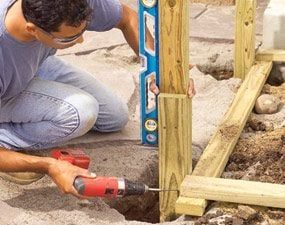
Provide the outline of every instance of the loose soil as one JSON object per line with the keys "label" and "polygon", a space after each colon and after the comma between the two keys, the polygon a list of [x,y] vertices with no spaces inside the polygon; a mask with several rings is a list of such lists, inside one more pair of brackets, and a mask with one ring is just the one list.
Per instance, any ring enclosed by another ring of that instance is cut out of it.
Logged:
{"label": "loose soil", "polygon": [[[285,127],[284,127],[277,130],[268,132],[257,132],[241,137],[233,153],[230,158],[222,177],[229,179],[239,179],[264,182],[281,184],[285,184]],[[285,210],[253,206],[247,206],[235,204],[223,203],[212,203],[209,207],[210,211],[204,216],[196,220],[195,225],[257,225],[261,224],[274,225],[285,225]]]}
{"label": "loose soil", "polygon": [[[231,156],[222,177],[228,179],[239,179],[280,184],[285,184],[285,129],[284,124],[285,118],[283,118],[283,124],[276,129],[267,129],[266,124],[266,120],[258,120],[258,121],[250,119]],[[285,225],[285,210],[271,208],[224,203],[212,203],[208,208],[209,210],[207,214],[195,221],[195,225],[262,225]],[[271,94],[279,98],[282,102],[281,107],[285,104],[285,84],[276,87],[266,84],[262,92],[262,93]]]}

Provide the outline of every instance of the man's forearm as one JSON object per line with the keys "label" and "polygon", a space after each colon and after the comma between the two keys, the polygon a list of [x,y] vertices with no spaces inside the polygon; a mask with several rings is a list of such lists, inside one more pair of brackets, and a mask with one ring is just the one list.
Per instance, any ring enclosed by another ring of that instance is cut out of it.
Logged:
{"label": "man's forearm", "polygon": [[139,40],[138,27],[138,17],[136,12],[127,6],[125,5],[123,5],[123,16],[125,17],[123,23],[117,28],[121,29],[126,40],[129,45],[134,51],[138,56],[139,54],[139,45],[138,38]]}
{"label": "man's forearm", "polygon": [[[117,26],[123,33],[125,38],[127,42],[137,55],[138,57],[139,55],[139,31],[138,18],[138,14],[132,9],[126,5],[123,4],[123,11],[122,18],[120,22]],[[147,28],[146,39],[146,46],[150,49],[154,50],[154,41],[152,36],[148,29]]]}
{"label": "man's forearm", "polygon": [[25,171],[34,172],[38,172],[47,174],[50,167],[53,163],[54,159],[46,157],[42,157],[32,156],[6,150],[2,148],[0,148],[0,171],[5,172],[27,172]]}

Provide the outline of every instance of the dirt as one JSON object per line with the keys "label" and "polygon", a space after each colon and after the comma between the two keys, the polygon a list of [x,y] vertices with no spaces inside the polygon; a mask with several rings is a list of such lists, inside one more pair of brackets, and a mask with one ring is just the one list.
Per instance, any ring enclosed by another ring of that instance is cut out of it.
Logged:
{"label": "dirt", "polygon": [[285,184],[285,139],[285,128],[281,128],[274,131],[269,132],[252,134],[248,137],[240,139],[233,154],[231,156],[227,165],[226,169],[227,175],[230,171],[233,174],[231,178],[240,179],[245,177],[249,180],[283,184]]}
{"label": "dirt", "polygon": [[[144,183],[151,187],[158,187],[158,157],[157,148],[153,147],[144,147],[137,141],[107,141],[105,142],[85,144],[81,144],[79,146],[84,148],[86,153],[92,158],[90,169],[92,171],[97,171],[97,176],[110,176],[123,177],[130,180]],[[155,223],[159,221],[159,214],[158,195],[157,193],[149,192],[144,195],[118,199],[110,199],[104,198],[103,201],[116,210],[125,216],[126,220],[132,220]],[[78,147],[75,144],[68,147]]]}
{"label": "dirt", "polygon": [[271,94],[278,97],[281,101],[281,103],[282,101],[284,105],[285,103],[285,83],[281,84],[283,85],[277,86],[273,86],[268,84],[267,83],[264,87],[262,91],[263,94]]}
{"label": "dirt", "polygon": [[[229,160],[222,177],[229,179],[239,179],[280,184],[285,184],[285,127],[284,125],[285,117],[273,120],[274,126],[268,126],[269,120],[276,117],[268,117],[268,115],[259,115],[257,118],[254,112],[253,112]],[[195,225],[281,225],[285,225],[285,210],[280,209],[225,203],[216,203],[209,204],[207,214],[200,218],[196,219]],[[282,103],[279,112],[284,111],[285,99],[285,84],[278,86],[273,86],[266,84],[263,89],[262,93],[270,94],[279,98]]]}
{"label": "dirt", "polygon": [[239,130],[239,126],[235,125],[230,125],[224,124],[220,130],[220,132],[224,141],[226,141],[226,142],[232,139],[236,134]]}

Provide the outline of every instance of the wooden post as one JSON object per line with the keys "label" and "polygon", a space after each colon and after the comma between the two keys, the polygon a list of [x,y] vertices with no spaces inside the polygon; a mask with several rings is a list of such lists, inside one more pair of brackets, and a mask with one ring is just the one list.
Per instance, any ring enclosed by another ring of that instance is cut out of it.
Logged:
{"label": "wooden post", "polygon": [[[160,188],[165,189],[180,189],[180,185],[187,174],[190,174],[192,167],[191,142],[191,100],[186,96],[189,77],[189,1],[167,0],[159,0],[160,41],[160,89],[161,93],[159,97],[159,172],[160,176],[159,180]],[[162,192],[160,195],[160,210],[161,214],[160,218],[161,222],[168,221],[176,218],[175,209],[175,203],[178,197],[178,192]]]}
{"label": "wooden post", "polygon": [[246,76],[251,68],[255,60],[255,36],[256,18],[255,20],[256,12],[256,4],[257,6],[256,0],[237,0],[236,5],[236,16],[235,47],[235,60],[234,73],[234,77],[244,80]]}
{"label": "wooden post", "polygon": [[[165,189],[178,190],[180,189],[180,185],[183,181],[186,175],[190,174],[191,168],[191,111],[188,97],[186,95],[168,94],[161,94],[159,97],[159,125],[160,123],[159,132],[159,148],[160,146],[159,155],[159,166],[160,188]],[[172,192],[162,192],[160,195],[160,202],[161,222],[176,219],[175,210],[175,205],[179,192],[170,191]]]}

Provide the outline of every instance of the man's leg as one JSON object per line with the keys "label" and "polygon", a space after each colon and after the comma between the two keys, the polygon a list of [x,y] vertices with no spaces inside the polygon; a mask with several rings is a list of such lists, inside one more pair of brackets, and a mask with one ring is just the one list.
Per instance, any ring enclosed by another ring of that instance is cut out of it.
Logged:
{"label": "man's leg", "polygon": [[99,105],[99,113],[94,128],[94,130],[102,132],[107,132],[118,131],[124,127],[128,120],[128,109],[126,103],[123,103],[121,99],[117,96],[103,84],[99,81],[91,74],[85,71],[75,67],[54,56],[47,58],[41,67],[38,72],[39,76],[44,79],[63,83],[74,86],[81,89],[90,94],[98,101]]}
{"label": "man's leg", "polygon": [[34,78],[25,91],[13,98],[2,102],[0,113],[0,146],[10,149],[39,149],[52,147],[76,137],[80,136],[84,134],[93,127],[98,115],[99,107],[97,100],[92,96],[86,92],[78,88],[58,82],[43,80],[39,78]]}

